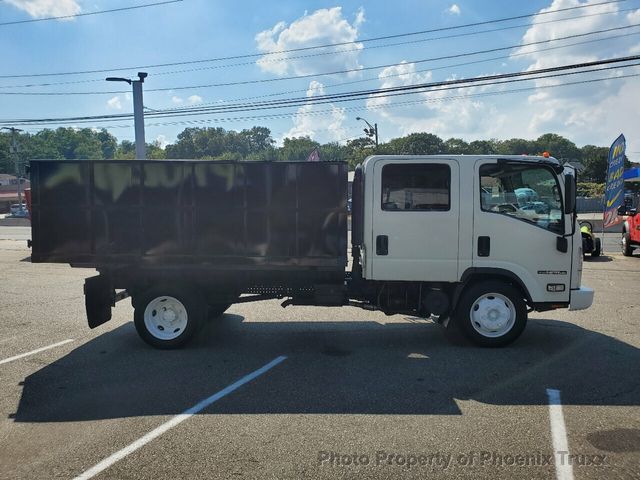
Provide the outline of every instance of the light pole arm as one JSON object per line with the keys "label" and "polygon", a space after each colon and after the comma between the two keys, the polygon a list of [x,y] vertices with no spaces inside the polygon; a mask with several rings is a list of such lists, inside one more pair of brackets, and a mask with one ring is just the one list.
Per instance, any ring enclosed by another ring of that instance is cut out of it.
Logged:
{"label": "light pole arm", "polygon": [[[373,125],[372,125],[365,119],[361,117],[356,117],[356,120],[361,120],[365,122],[368,126],[370,130],[374,133],[375,143],[376,149],[378,146],[378,132],[377,123]],[[366,134],[366,129],[365,132]]]}
{"label": "light pole arm", "polygon": [[134,126],[135,138],[135,145],[136,159],[145,160],[146,158],[146,145],[145,140],[144,117],[143,92],[142,86],[145,78],[149,75],[145,72],[138,72],[138,80],[132,80],[127,78],[115,77],[108,77],[104,80],[108,81],[125,82],[132,86],[133,92]]}

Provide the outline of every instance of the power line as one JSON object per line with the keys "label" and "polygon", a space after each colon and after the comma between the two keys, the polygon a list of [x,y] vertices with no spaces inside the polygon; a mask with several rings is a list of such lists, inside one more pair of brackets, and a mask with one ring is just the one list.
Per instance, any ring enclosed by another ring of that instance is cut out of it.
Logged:
{"label": "power line", "polygon": [[[346,50],[337,50],[303,55],[264,59],[259,61],[272,63],[311,58],[322,56],[346,53],[357,52],[367,49],[372,49],[387,48],[397,46],[423,43],[440,40],[470,36],[479,35],[520,28],[528,27],[532,24],[520,24],[516,25],[485,30],[466,32],[423,39],[367,46],[360,48],[354,48]],[[161,72],[155,72],[153,76],[189,73],[200,71],[243,66],[255,65],[255,62],[247,62],[218,65],[195,68]],[[627,12],[637,10],[632,8],[622,10],[603,12],[538,22],[537,25],[577,20],[595,16],[607,15]]]}
{"label": "power line", "polygon": [[[177,86],[151,89],[147,89],[146,92],[153,92],[210,88],[224,86],[233,86],[260,83],[267,83],[288,80],[332,75],[381,69],[401,65],[401,63],[388,64],[329,72],[324,72],[286,77],[218,83],[214,84],[183,86]],[[573,38],[579,38],[613,31],[626,30],[632,28],[640,27],[640,23],[632,25],[617,27],[543,40],[483,50],[416,60],[406,63],[412,63],[416,64],[477,55],[502,51],[530,46],[550,43]],[[129,91],[97,91],[75,92],[6,92],[0,91],[0,95],[41,96],[66,96],[89,95],[103,95],[124,94]]]}
{"label": "power line", "polygon": [[[417,93],[423,93],[458,88],[467,88],[471,86],[488,86],[519,81],[534,80],[609,70],[623,67],[638,66],[640,63],[618,66],[612,66],[589,70],[573,71],[596,66],[607,65],[640,60],[640,55],[591,62],[587,62],[522,72],[516,72],[464,79],[460,79],[381,89],[359,91],[305,98],[298,98],[273,101],[231,105],[224,107],[193,107],[180,110],[163,110],[149,113],[146,117],[156,117],[160,116],[177,117],[198,114],[210,114],[260,110],[312,104],[320,104],[358,100],[364,98],[378,98]],[[131,118],[131,114],[107,115],[47,119],[28,119],[6,120],[0,122],[4,124],[20,124],[53,123],[125,119]],[[442,87],[437,90],[424,90],[435,87]],[[496,80],[505,80],[500,83]],[[535,75],[550,74],[542,76]]]}
{"label": "power line", "polygon": [[[342,107],[343,111],[353,112],[393,108],[402,108],[427,103],[436,103],[461,100],[472,98],[484,97],[525,92],[530,91],[549,89],[610,81],[640,77],[640,73],[617,76],[584,80],[547,85],[504,90],[461,95],[451,95],[426,99],[367,106],[350,106]],[[322,116],[333,113],[333,109],[304,112],[293,111],[276,114],[255,115],[235,117],[226,117],[210,119],[183,120],[168,122],[158,122],[148,123],[147,127],[158,126],[196,125],[233,122],[251,120],[270,120],[310,116]],[[101,126],[100,128],[110,129],[123,128],[131,128],[132,124],[121,124],[117,125]],[[52,121],[51,125],[61,125]]]}
{"label": "power line", "polygon": [[[526,72],[502,75],[502,78],[510,78],[509,80],[499,81],[488,81],[490,77],[481,77],[475,80],[487,82],[483,83],[471,82],[471,79],[445,82],[437,82],[417,86],[397,88],[395,92],[385,92],[369,98],[381,98],[420,93],[435,93],[447,90],[498,85],[517,82],[553,78],[570,75],[597,72],[621,68],[618,66],[574,72],[558,73],[550,75],[527,78],[511,78],[515,76],[527,76],[535,72]],[[251,111],[305,105],[311,104],[298,102],[279,105],[272,105],[250,106],[240,109],[227,110],[203,109],[186,109],[182,112],[166,111],[161,111],[156,114],[148,114],[147,117],[179,117],[203,114],[221,114],[245,111]],[[131,119],[131,114],[120,114],[118,115],[108,115],[92,117],[75,117],[60,119],[45,119],[44,123],[53,123],[48,120],[66,121],[66,123],[100,121],[111,121],[119,119]],[[338,103],[348,101],[353,101],[361,99],[363,95],[356,96],[351,93],[348,98],[323,98],[311,103],[316,104]],[[42,120],[27,120],[28,124],[42,123]],[[20,124],[21,120],[2,122],[5,123]],[[624,67],[638,66],[640,63],[622,66]],[[428,87],[441,87],[430,90],[423,90]],[[422,88],[414,91],[414,87]],[[365,94],[369,92],[360,92]]]}
{"label": "power line", "polygon": [[125,11],[150,7],[163,5],[180,2],[184,0],[169,0],[146,4],[127,7],[118,8],[106,10],[82,13],[67,15],[25,20],[5,22],[0,23],[0,27],[11,25],[32,23],[45,21],[69,19],[74,18],[95,15]]}
{"label": "power line", "polygon": [[[315,104],[338,103],[344,101],[358,100],[364,97],[373,98],[380,98],[417,93],[429,93],[433,90],[424,90],[428,88],[440,87],[436,91],[475,86],[486,86],[523,81],[542,79],[617,69],[623,67],[638,66],[640,63],[636,63],[622,66],[613,66],[596,69],[558,73],[567,70],[571,70],[634,60],[640,60],[640,55],[618,59],[606,60],[521,72],[517,72],[480,77],[426,83],[414,85],[345,93],[276,101],[233,105],[225,107],[198,107],[186,108],[181,111],[163,111],[147,116],[174,116],[187,115],[196,112],[216,113],[220,112],[224,113],[240,111],[247,111]],[[551,75],[533,76],[545,73],[552,73]],[[495,81],[501,79],[512,79],[499,82]]]}
{"label": "power line", "polygon": [[[382,76],[370,77],[363,79],[329,84],[325,84],[320,88],[334,88],[339,86],[350,85],[405,76],[414,74],[465,66],[522,56],[571,47],[621,38],[637,35],[640,35],[640,31],[626,34],[617,35],[596,39],[570,43],[569,44],[533,50],[526,52],[517,53],[508,55],[491,57],[486,59],[450,64],[442,66],[416,70],[411,72],[392,74]],[[275,93],[210,102],[199,103],[198,106],[229,104],[227,103],[280,96],[290,94],[301,93],[316,89],[310,87],[302,89],[292,90]],[[164,110],[179,110],[185,107],[172,107]]]}
{"label": "power line", "polygon": [[0,75],[0,79],[13,78],[21,78],[51,76],[62,76],[113,72],[126,70],[147,69],[172,66],[193,64],[261,57],[268,55],[273,55],[319,49],[385,40],[465,28],[528,18],[575,10],[623,2],[627,0],[612,0],[598,3],[586,4],[554,10],[501,18],[453,26],[436,28],[419,31],[368,38],[354,41],[341,42],[282,50],[256,54],[244,54],[206,59],[145,65],[78,71],[47,73]]}
{"label": "power line", "polygon": [[[385,48],[403,45],[422,43],[438,40],[491,33],[530,26],[530,24],[521,24],[510,26],[497,28],[486,30],[475,31],[416,40],[377,45],[366,46],[361,49],[338,50],[298,56],[286,57],[265,60],[271,62],[297,60],[340,53],[359,52],[365,49],[370,49]],[[58,82],[37,83],[18,85],[0,85],[0,89],[19,88],[29,88],[46,87],[62,85],[71,85],[89,83],[104,82],[103,78],[97,79]],[[636,11],[635,7],[621,10],[602,12],[537,22],[537,25],[564,22],[574,20],[578,20],[591,17]],[[179,70],[160,72],[154,72],[153,76],[188,73],[213,69],[234,67],[239,66],[255,65],[255,62],[246,62],[242,63],[230,64]],[[362,82],[367,80],[360,80],[352,82],[346,82],[342,84],[357,83]],[[623,35],[610,37],[610,39],[617,38],[634,34]],[[588,42],[578,42],[570,45],[576,45]],[[509,57],[496,57],[499,59]],[[593,41],[603,41],[601,39]],[[557,48],[566,48],[564,47],[554,47]]]}

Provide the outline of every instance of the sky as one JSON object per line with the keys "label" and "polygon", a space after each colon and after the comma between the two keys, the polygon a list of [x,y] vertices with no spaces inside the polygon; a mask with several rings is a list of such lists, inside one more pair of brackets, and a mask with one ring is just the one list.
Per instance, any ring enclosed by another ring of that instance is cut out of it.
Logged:
{"label": "sky", "polygon": [[[504,84],[414,92],[393,97],[363,97],[344,102],[311,103],[310,97],[532,70],[640,54],[640,0],[628,0],[603,4],[606,0],[556,0],[517,2],[502,0],[418,0],[329,3],[315,0],[282,2],[186,0],[95,15],[82,14],[156,3],[162,0],[0,0],[0,126],[10,126],[12,120],[127,114],[133,111],[129,84],[104,81],[106,76],[135,78],[140,70],[149,73],[144,83],[144,105],[148,111],[302,98],[300,105],[243,111],[145,118],[147,142],[172,143],[185,127],[210,127],[240,130],[258,125],[268,127],[278,144],[286,137],[308,136],[320,142],[344,142],[363,135],[361,117],[378,127],[381,142],[414,132],[430,132],[444,139],[534,138],[549,132],[561,134],[579,145],[609,146],[621,132],[627,138],[627,154],[632,161],[639,161],[640,67],[621,64],[610,70]],[[134,138],[132,119],[91,120],[66,126],[106,128],[120,140]],[[79,15],[71,18],[36,21],[43,18]],[[43,127],[27,126],[23,129],[33,133]],[[338,42],[340,46],[308,49]],[[28,93],[55,93],[61,95],[24,95]],[[523,18],[498,22],[493,21],[510,17]]]}

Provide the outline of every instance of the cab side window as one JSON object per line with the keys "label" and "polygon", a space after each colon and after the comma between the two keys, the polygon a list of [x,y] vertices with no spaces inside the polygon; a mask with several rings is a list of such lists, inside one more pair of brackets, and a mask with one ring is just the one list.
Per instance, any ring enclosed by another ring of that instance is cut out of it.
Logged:
{"label": "cab side window", "polygon": [[480,189],[481,209],[486,212],[506,215],[557,233],[563,233],[562,201],[559,187],[556,177],[550,168],[539,165],[497,163],[499,164],[485,164],[480,167]]}
{"label": "cab side window", "polygon": [[382,170],[382,191],[381,208],[385,211],[450,211],[451,174],[450,167],[444,164],[412,164],[389,164],[384,166]]}

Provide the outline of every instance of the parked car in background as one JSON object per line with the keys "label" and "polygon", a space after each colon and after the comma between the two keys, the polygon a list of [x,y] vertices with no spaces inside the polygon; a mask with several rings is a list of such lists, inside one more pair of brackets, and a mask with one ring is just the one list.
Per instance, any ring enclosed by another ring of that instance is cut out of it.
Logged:
{"label": "parked car in background", "polygon": [[28,209],[26,203],[19,204],[17,203],[15,204],[11,204],[10,209],[10,215],[14,217],[16,217],[25,218],[29,216],[28,211]]}
{"label": "parked car in background", "polygon": [[627,256],[631,256],[636,248],[640,248],[640,216],[637,215],[638,202],[639,198],[637,197],[625,197],[625,202],[618,210],[618,214],[625,217],[622,230],[621,246],[623,255]]}

